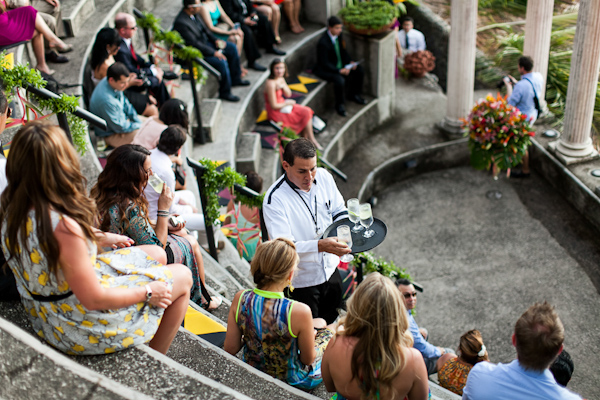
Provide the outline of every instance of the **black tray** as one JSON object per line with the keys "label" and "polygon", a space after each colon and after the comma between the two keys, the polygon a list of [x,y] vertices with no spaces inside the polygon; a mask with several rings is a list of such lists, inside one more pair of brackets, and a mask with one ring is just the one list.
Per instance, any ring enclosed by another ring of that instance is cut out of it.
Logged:
{"label": "black tray", "polygon": [[[363,237],[364,229],[356,233],[351,230],[352,242],[353,240],[352,254],[354,254],[370,250],[382,243],[387,234],[387,227],[385,223],[378,218],[374,218],[374,221],[370,228],[375,231],[375,235],[370,238]],[[323,237],[325,238],[337,236],[337,227],[341,225],[346,225],[351,228],[355,225],[348,218],[344,218],[335,222],[326,228]]]}

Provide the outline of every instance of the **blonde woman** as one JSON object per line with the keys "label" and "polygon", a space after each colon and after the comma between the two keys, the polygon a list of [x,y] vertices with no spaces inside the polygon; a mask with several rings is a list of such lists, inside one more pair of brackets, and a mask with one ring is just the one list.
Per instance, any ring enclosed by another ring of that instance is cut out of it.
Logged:
{"label": "blonde woman", "polygon": [[290,285],[299,260],[294,243],[286,238],[279,238],[259,245],[251,264],[251,271],[257,288],[238,292],[233,299],[229,314],[227,331],[224,349],[234,356],[243,347],[243,358],[245,362],[262,371],[291,385],[307,390],[312,389],[321,383],[321,360],[323,352],[333,332],[321,318],[313,319],[310,308],[305,304],[285,298],[282,290]]}
{"label": "blonde woman", "polygon": [[342,319],[335,337],[331,341],[323,357],[322,372],[324,382],[329,392],[337,392],[337,399],[357,400],[362,399],[395,399],[424,400],[428,398],[428,376],[423,358],[419,351],[412,347],[413,341],[408,329],[409,325],[401,295],[391,280],[377,273],[372,273],[360,284],[348,302],[348,312]]}

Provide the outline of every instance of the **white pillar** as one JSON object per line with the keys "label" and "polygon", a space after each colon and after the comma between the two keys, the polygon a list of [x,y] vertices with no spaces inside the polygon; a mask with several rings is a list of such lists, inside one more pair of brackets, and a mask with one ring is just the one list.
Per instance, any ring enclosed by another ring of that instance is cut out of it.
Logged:
{"label": "white pillar", "polygon": [[558,157],[566,164],[586,159],[597,154],[592,146],[591,129],[600,62],[600,0],[581,0],[579,9],[571,64],[566,103],[563,134],[556,148]]}
{"label": "white pillar", "polygon": [[446,132],[451,135],[457,135],[463,133],[461,118],[466,118],[474,105],[473,100],[475,70],[477,14],[478,0],[452,0],[451,5],[451,30],[449,42],[448,70],[447,79],[447,113],[441,127]]}
{"label": "white pillar", "polygon": [[542,101],[545,97],[546,80],[547,76],[551,35],[554,0],[536,0],[527,2],[526,24],[525,28],[524,49],[523,54],[532,57],[534,64],[533,70],[542,74],[544,81],[542,88],[542,92],[538,94],[538,98]]}

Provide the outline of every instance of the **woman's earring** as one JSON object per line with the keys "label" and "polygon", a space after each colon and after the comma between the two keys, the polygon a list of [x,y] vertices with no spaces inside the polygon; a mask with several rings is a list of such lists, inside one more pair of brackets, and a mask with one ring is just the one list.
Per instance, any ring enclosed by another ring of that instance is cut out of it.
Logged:
{"label": "woman's earring", "polygon": [[292,284],[291,280],[288,280],[288,289],[290,293],[294,291],[294,288]]}

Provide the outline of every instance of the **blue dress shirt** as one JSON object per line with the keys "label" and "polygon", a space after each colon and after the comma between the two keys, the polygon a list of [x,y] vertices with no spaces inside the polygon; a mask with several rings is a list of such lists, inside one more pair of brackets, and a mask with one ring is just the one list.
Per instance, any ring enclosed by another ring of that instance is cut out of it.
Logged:
{"label": "blue dress shirt", "polygon": [[463,392],[462,400],[513,400],[517,399],[538,400],[581,400],[581,397],[571,392],[565,388],[557,384],[551,372],[547,369],[541,372],[528,370],[522,367],[516,359],[508,364],[493,364],[485,361],[477,364],[470,371]]}
{"label": "blue dress shirt", "polygon": [[129,101],[124,95],[122,91],[118,91],[112,88],[108,82],[107,77],[105,77],[97,85],[92,95],[90,102],[90,111],[106,121],[108,130],[104,131],[97,127],[95,129],[96,136],[105,137],[115,134],[131,132],[140,128],[141,122],[137,113]]}
{"label": "blue dress shirt", "polygon": [[435,346],[426,341],[420,333],[419,328],[410,311],[408,311],[409,329],[413,337],[414,341],[413,347],[421,352],[424,358],[435,358],[441,356],[441,351]]}
{"label": "blue dress shirt", "polygon": [[[518,108],[523,114],[527,115],[528,119],[533,123],[537,119],[538,115],[533,99],[534,95],[534,91],[532,85],[535,87],[535,92],[541,102],[540,96],[543,83],[543,78],[541,74],[537,72],[530,72],[530,73],[523,75],[521,80],[515,85],[512,94],[508,99],[508,103]],[[527,79],[532,82],[527,82]]]}

